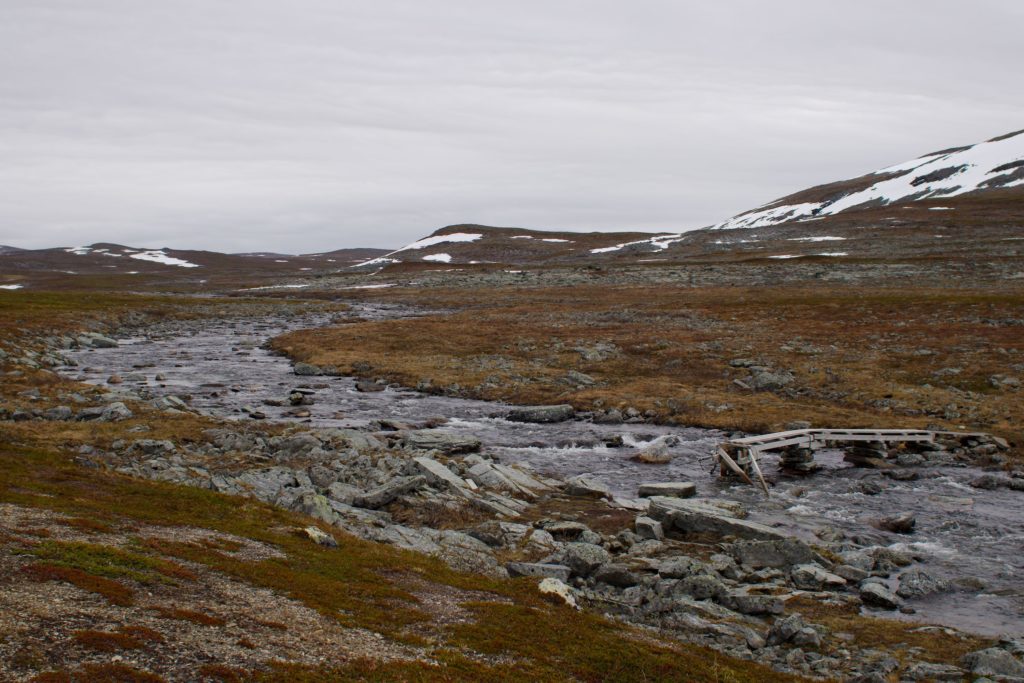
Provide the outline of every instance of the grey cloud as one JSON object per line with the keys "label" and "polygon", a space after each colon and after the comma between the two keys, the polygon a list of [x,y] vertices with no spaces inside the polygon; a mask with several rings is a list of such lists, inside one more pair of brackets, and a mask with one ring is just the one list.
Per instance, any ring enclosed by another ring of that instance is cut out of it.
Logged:
{"label": "grey cloud", "polygon": [[1020,127],[1024,92],[1015,86],[1024,51],[1018,36],[1024,13],[1016,0],[863,2],[709,2],[572,0],[493,3],[465,0],[352,2],[321,0],[181,0],[142,4],[133,0],[5,0],[0,15],[0,243],[36,247],[98,241],[236,250],[316,251],[347,246],[398,246],[444,224],[464,221],[546,228],[680,230],[700,227],[808,185],[858,174],[939,148],[976,141]]}

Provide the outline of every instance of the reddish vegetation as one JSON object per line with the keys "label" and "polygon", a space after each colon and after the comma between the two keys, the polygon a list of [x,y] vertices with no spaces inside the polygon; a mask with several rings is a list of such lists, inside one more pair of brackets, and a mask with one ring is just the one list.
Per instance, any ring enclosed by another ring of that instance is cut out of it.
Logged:
{"label": "reddish vegetation", "polygon": [[34,579],[40,581],[63,581],[71,584],[83,590],[101,595],[114,605],[128,606],[134,603],[133,591],[128,587],[117,581],[89,574],[82,570],[45,563],[37,563],[26,567],[24,571]]}

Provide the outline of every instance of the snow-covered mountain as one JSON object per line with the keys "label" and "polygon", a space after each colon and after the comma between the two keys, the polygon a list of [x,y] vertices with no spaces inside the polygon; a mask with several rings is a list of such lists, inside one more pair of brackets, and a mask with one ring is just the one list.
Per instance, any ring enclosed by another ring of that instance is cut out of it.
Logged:
{"label": "snow-covered mountain", "polygon": [[814,220],[852,210],[872,208],[927,199],[946,198],[994,190],[1024,186],[1024,129],[976,144],[939,151],[853,179],[818,186],[780,199],[717,224],[711,229],[722,230],[742,228],[756,228],[788,222]]}

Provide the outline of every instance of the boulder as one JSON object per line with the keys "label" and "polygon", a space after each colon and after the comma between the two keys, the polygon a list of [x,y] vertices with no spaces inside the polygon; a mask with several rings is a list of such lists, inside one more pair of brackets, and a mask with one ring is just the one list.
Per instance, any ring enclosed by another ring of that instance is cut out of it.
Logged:
{"label": "boulder", "polygon": [[648,511],[648,516],[661,522],[667,533],[673,531],[684,533],[707,533],[722,536],[731,535],[741,538],[763,540],[778,540],[789,538],[786,534],[761,524],[740,519],[735,514],[724,509],[699,500],[685,500],[671,497],[657,496],[650,498],[651,505]]}
{"label": "boulder", "polygon": [[648,498],[656,496],[664,496],[680,498],[688,498],[693,497],[696,493],[696,485],[691,482],[667,482],[663,483],[640,484],[638,491],[638,495],[642,498]]}
{"label": "boulder", "polygon": [[579,609],[571,590],[568,585],[556,578],[545,578],[539,583],[538,588],[542,594],[555,596],[567,605],[574,608]]}
{"label": "boulder", "polygon": [[983,650],[975,651],[967,654],[961,660],[961,665],[971,673],[976,676],[1003,677],[1024,677],[1024,666],[1019,659],[1009,652],[999,648],[989,648]]}
{"label": "boulder", "polygon": [[321,368],[312,364],[304,362],[296,362],[293,368],[293,373],[297,376],[317,376],[322,374]]}
{"label": "boulder", "polygon": [[660,541],[664,539],[664,531],[661,523],[647,516],[638,516],[635,521],[635,532],[641,539],[650,540],[656,540]]}
{"label": "boulder", "polygon": [[868,605],[889,609],[898,609],[902,604],[902,600],[882,584],[877,582],[866,582],[861,585],[860,590],[860,597],[863,602]]}
{"label": "boulder", "polygon": [[303,531],[308,538],[319,545],[327,547],[337,547],[337,542],[332,535],[328,534],[315,526],[310,526],[303,529]]}
{"label": "boulder", "polygon": [[791,579],[794,585],[805,590],[818,590],[823,589],[834,590],[846,586],[846,580],[839,576],[830,572],[815,564],[796,565],[791,572]]}
{"label": "boulder", "polygon": [[511,577],[524,577],[553,578],[563,582],[567,582],[571,574],[571,569],[565,565],[544,563],[509,562],[505,565],[508,572]]}
{"label": "boulder", "polygon": [[638,577],[626,565],[615,563],[610,563],[601,566],[594,572],[593,577],[595,581],[620,588],[626,588],[637,585],[639,581]]}
{"label": "boulder", "polygon": [[99,421],[114,422],[132,418],[134,414],[123,402],[114,402],[105,407],[102,411],[99,417]]}
{"label": "boulder", "polygon": [[425,486],[427,482],[424,476],[419,475],[408,477],[402,477],[394,479],[377,488],[356,497],[352,504],[358,507],[372,509],[377,509],[392,502],[395,498]]}
{"label": "boulder", "polygon": [[755,615],[763,615],[770,614],[775,615],[782,614],[784,610],[784,602],[780,597],[768,595],[751,594],[743,592],[730,592],[720,597],[720,602],[726,607],[742,614]]}
{"label": "boulder", "polygon": [[740,564],[757,569],[768,567],[786,567],[811,563],[814,559],[814,552],[806,543],[798,539],[785,539],[772,541],[739,541],[731,545],[729,550],[734,559]]}
{"label": "boulder", "polygon": [[942,579],[934,577],[920,569],[913,569],[899,574],[899,584],[896,593],[900,598],[908,599],[920,597],[945,591],[949,588],[948,582]]}
{"label": "boulder", "polygon": [[481,441],[473,435],[463,435],[436,429],[427,429],[407,432],[403,439],[403,443],[406,448],[414,450],[436,450],[448,454],[469,453],[479,451],[481,446]]}
{"label": "boulder", "polygon": [[521,407],[511,410],[507,417],[508,421],[531,423],[554,423],[566,421],[575,418],[575,410],[571,405],[563,404],[562,405]]}
{"label": "boulder", "polygon": [[587,543],[572,542],[566,544],[562,554],[562,563],[570,568],[573,575],[586,577],[591,575],[603,564],[610,562],[611,558],[610,554],[600,546]]}
{"label": "boulder", "polygon": [[457,491],[463,491],[467,486],[466,481],[461,478],[440,462],[431,458],[425,457],[417,457],[413,459],[419,471],[426,479],[431,484],[443,488],[450,488]]}
{"label": "boulder", "polygon": [[913,532],[916,525],[916,517],[911,513],[904,513],[898,515],[886,517],[879,520],[878,525],[881,529],[895,533],[907,534]]}
{"label": "boulder", "polygon": [[575,496],[595,498],[610,498],[612,493],[606,484],[587,475],[577,475],[566,480],[566,493]]}

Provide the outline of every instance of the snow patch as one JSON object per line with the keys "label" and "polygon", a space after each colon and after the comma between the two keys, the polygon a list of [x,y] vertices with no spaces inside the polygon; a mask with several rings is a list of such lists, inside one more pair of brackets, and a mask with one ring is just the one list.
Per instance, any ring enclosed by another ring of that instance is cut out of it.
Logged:
{"label": "snow patch", "polygon": [[279,285],[265,286],[241,289],[236,291],[254,291],[278,289],[293,289],[306,288],[310,286],[309,284],[283,284]]}
{"label": "snow patch", "polygon": [[68,248],[64,249],[65,252],[70,253],[77,255],[86,255],[90,253],[91,248],[82,246],[84,247],[76,247]]}
{"label": "snow patch", "polygon": [[162,264],[187,268],[195,268],[200,266],[182,259],[170,256],[162,250],[149,250],[129,255],[130,258]]}
{"label": "snow patch", "polygon": [[438,253],[423,256],[422,260],[435,262],[450,263],[452,259],[452,255],[445,253]]}
{"label": "snow patch", "polygon": [[787,241],[808,242],[815,242],[838,241],[845,241],[847,238],[835,236],[811,236],[809,237],[791,238]]}
{"label": "snow patch", "polygon": [[[804,221],[836,214],[848,209],[868,203],[886,205],[901,201],[916,201],[928,198],[955,196],[992,187],[1014,187],[1024,185],[1024,178],[1014,178],[1013,174],[1024,157],[1024,135],[1016,135],[1006,138],[979,143],[966,148],[922,157],[877,171],[869,175],[890,176],[867,187],[829,201],[782,205],[774,202],[756,210],[736,216],[716,225],[712,229],[752,228],[790,221]],[[949,207],[929,207],[940,211]]]}
{"label": "snow patch", "polygon": [[15,284],[11,285],[0,285],[0,289],[5,290],[15,290],[22,289],[24,286],[20,284]]}

